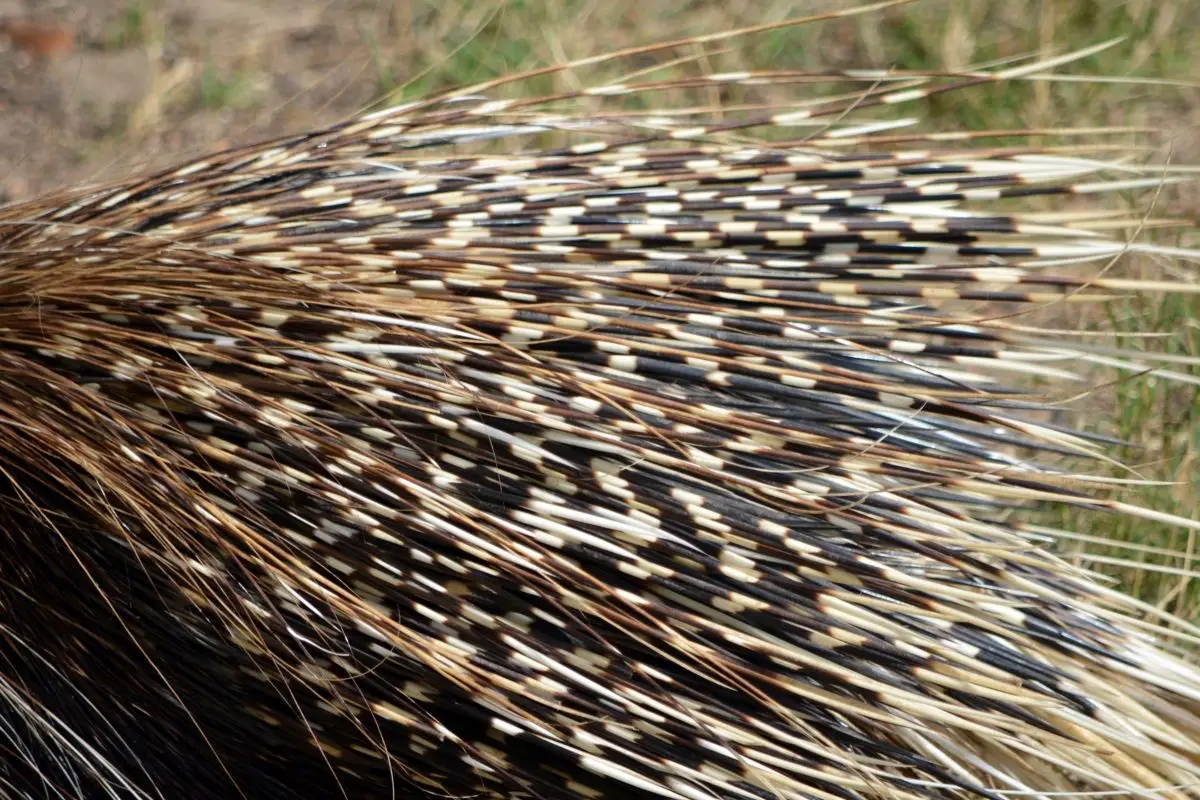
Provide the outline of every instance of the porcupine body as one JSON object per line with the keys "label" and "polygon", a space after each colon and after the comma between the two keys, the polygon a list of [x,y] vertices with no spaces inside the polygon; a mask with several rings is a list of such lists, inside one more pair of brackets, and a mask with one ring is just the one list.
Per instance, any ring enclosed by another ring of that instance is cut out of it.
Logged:
{"label": "porcupine body", "polygon": [[[1096,350],[1049,340],[1012,319],[1009,306],[1083,299],[1140,286],[1049,266],[1112,259],[1124,245],[1097,234],[985,210],[1003,198],[1137,188],[1158,178],[1106,178],[1103,162],[1033,149],[942,146],[853,124],[844,114],[1011,74],[940,83],[904,75],[770,117],[707,123],[690,116],[558,113],[567,96],[517,103],[457,93],[277,142],[218,154],[142,180],[0,212],[0,474],[5,543],[0,575],[0,796],[23,798],[415,797],[574,798],[917,798],[1146,789],[1185,798],[1200,779],[1200,675],[1135,622],[1121,596],[1056,557],[1008,512],[1038,499],[1144,513],[1090,496],[1046,465],[1061,456],[1098,452],[1098,443],[1027,414],[1001,370],[1069,380],[1061,362],[1087,361]],[[737,132],[829,119],[802,143],[744,142]],[[703,81],[803,81],[813,75],[713,75]],[[620,85],[585,92],[600,98],[669,87]]]}

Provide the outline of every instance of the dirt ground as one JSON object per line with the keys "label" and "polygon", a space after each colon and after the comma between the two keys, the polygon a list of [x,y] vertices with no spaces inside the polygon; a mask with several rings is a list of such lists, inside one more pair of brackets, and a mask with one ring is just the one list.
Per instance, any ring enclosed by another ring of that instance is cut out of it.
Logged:
{"label": "dirt ground", "polygon": [[[57,187],[114,178],[200,151],[258,139],[338,119],[364,107],[377,96],[377,83],[368,77],[377,52],[368,46],[363,33],[392,30],[400,3],[294,0],[156,0],[152,6],[127,0],[90,0],[68,3],[0,0],[0,19],[8,21],[8,35],[0,47],[0,188],[0,202],[15,202]],[[392,64],[403,62],[403,53],[388,53]]]}

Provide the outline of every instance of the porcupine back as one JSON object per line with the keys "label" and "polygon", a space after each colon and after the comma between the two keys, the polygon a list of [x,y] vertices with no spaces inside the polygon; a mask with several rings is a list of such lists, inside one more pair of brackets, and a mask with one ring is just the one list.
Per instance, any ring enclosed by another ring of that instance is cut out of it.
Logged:
{"label": "porcupine back", "polygon": [[[147,178],[0,211],[4,266],[0,298],[0,452],[6,561],[0,573],[0,734],[4,793],[17,797],[437,797],[902,798],[1149,789],[1183,798],[1200,777],[1200,675],[1126,613],[1135,605],[1054,554],[1009,512],[1042,500],[1161,517],[1093,494],[1053,462],[1102,453],[1105,441],[1046,424],[1004,373],[1072,381],[1071,367],[1115,360],[1095,347],[1052,339],[1010,317],[1012,308],[1134,291],[1194,291],[1194,284],[1139,283],[1085,274],[1127,249],[1167,256],[1188,254],[1107,239],[1085,223],[1063,228],[985,209],[1009,197],[1092,194],[1160,185],[1160,173],[1109,176],[1110,164],[1079,150],[989,147],[967,135],[954,147],[853,119],[860,111],[1054,67],[1054,62],[985,75],[747,73],[609,86],[537,100],[486,99],[491,83],[304,135],[225,152]],[[803,83],[817,78],[859,80],[853,91],[764,117],[562,111],[573,101],[722,83]],[[815,121],[804,141],[761,143],[736,134]]]}

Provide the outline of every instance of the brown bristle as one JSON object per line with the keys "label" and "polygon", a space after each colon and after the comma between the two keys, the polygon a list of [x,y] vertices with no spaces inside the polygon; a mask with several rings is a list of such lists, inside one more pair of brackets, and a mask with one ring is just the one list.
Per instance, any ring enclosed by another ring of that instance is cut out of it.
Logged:
{"label": "brown bristle", "polygon": [[[798,82],[799,73],[747,73],[603,86],[536,100],[504,100],[496,81],[259,146],[229,150],[140,179],[0,209],[0,506],[5,542],[0,588],[0,795],[22,798],[492,798],[736,800],[1056,796],[1074,792],[1188,798],[1200,783],[1200,673],[1132,616],[1136,604],[1061,558],[1012,512],[1050,501],[1200,528],[1200,524],[1109,499],[1084,477],[1057,468],[1062,456],[1105,459],[1108,440],[1047,423],[1024,377],[1080,389],[1094,365],[1194,381],[1148,353],[1122,353],[1038,331],[1014,314],[1042,303],[1103,301],[1133,292],[1197,292],[1197,282],[1120,280],[1104,267],[1130,251],[1186,260],[1196,253],[1108,237],[1109,216],[1079,198],[1161,186],[1175,177],[1091,154],[904,134],[847,115],[1051,69],[1065,57],[991,73],[821,73],[820,79],[873,82],[856,93],[783,113],[622,115],[623,97],[708,83]],[[1080,202],[1069,224],[1034,220],[1000,201],[1041,196]],[[824,119],[829,124],[801,143],[750,140],[751,132]],[[611,97],[612,108],[577,114],[571,102]],[[1198,632],[1177,620],[1180,642]]]}

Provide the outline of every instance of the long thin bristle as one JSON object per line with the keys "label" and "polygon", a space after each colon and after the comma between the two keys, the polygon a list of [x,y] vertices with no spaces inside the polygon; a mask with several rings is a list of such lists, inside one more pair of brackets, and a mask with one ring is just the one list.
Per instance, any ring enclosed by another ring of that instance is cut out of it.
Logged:
{"label": "long thin bristle", "polygon": [[[898,135],[840,115],[1042,73],[1100,50],[1101,46],[987,73],[887,77],[846,99],[716,121],[559,109],[564,101],[684,87],[689,81],[612,85],[532,100],[487,99],[500,80],[283,140],[214,155],[143,179],[0,211],[5,267],[0,284],[0,459],[20,574],[5,591],[27,616],[3,624],[60,663],[0,668],[0,700],[22,720],[11,741],[38,744],[43,755],[15,757],[114,797],[200,796],[299,797],[335,784],[350,798],[429,795],[507,798],[910,798],[1108,793],[1185,799],[1200,782],[1200,673],[1128,620],[1120,596],[1040,543],[1054,532],[1015,521],[1011,512],[1049,501],[1200,529],[1200,524],[1114,500],[1049,456],[1106,459],[1108,441],[1042,419],[1051,402],[1018,383],[1029,376],[1077,387],[1097,365],[1184,381],[1185,359],[1062,341],[1015,317],[1040,304],[1106,302],[1131,292],[1197,292],[1200,282],[1118,278],[1106,266],[1129,253],[1190,260],[1200,253],[1111,235],[1104,223],[1141,220],[1080,204],[1066,217],[1023,215],[1001,201],[1153,190],[1188,176],[1039,147],[973,148],[973,134]],[[730,136],[822,117],[830,128],[803,142],[739,141]],[[796,75],[742,73],[704,79],[730,84],[794,80]]]}

